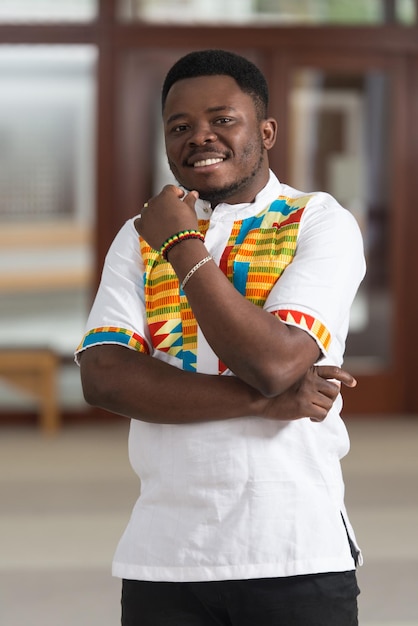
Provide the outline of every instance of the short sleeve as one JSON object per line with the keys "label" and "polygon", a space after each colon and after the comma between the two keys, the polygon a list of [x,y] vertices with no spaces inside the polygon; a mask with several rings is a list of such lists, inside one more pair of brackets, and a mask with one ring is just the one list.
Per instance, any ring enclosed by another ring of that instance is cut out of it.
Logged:
{"label": "short sleeve", "polygon": [[122,345],[144,353],[151,353],[151,343],[146,322],[145,312],[143,280],[144,268],[142,257],[140,251],[139,238],[132,219],[125,223],[114,240],[106,256],[100,284],[87,322],[85,334],[75,352],[75,358],[77,363],[80,352],[92,346],[106,344]]}
{"label": "short sleeve", "polygon": [[362,236],[358,225],[353,215],[341,206],[329,194],[319,193],[312,198],[307,205],[301,220],[295,255],[270,293],[265,305],[266,310],[276,315],[284,322],[304,328],[317,342],[324,357],[332,350],[337,362],[341,360],[348,328],[350,308],[365,273],[365,263]]}

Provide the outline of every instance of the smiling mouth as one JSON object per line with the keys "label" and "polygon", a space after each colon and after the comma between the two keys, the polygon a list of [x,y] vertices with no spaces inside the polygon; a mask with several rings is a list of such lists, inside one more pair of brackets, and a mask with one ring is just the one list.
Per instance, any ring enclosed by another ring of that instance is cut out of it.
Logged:
{"label": "smiling mouth", "polygon": [[202,160],[196,161],[193,165],[194,168],[204,167],[207,166],[212,165],[223,162],[224,158],[209,158]]}

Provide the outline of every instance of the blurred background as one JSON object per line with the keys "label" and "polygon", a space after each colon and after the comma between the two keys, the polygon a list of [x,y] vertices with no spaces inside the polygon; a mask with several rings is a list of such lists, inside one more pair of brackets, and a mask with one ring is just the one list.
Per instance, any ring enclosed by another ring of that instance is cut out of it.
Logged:
{"label": "blurred background", "polygon": [[138,489],[126,459],[127,421],[85,406],[72,354],[81,338],[107,248],[121,225],[169,179],[160,124],[160,87],[166,71],[176,59],[190,50],[217,47],[233,50],[253,60],[267,76],[271,93],[270,114],[279,120],[279,139],[271,155],[272,168],[281,180],[306,191],[327,190],[356,216],[364,236],[369,271],[353,306],[345,365],[360,380],[356,390],[345,392],[344,416],[352,439],[352,450],[345,463],[348,502],[367,561],[362,570],[362,626],[418,626],[418,542],[414,533],[418,525],[418,391],[415,356],[418,348],[418,245],[418,175],[418,0],[89,0],[0,0],[0,624],[110,625],[118,623],[119,584],[109,574],[112,553]]}

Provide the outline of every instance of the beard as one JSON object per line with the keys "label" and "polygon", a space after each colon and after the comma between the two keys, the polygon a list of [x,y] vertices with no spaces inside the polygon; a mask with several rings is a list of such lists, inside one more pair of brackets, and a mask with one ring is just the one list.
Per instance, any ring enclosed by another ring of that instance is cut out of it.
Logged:
{"label": "beard", "polygon": [[256,167],[250,174],[237,180],[231,184],[214,188],[198,190],[199,192],[199,197],[210,203],[212,208],[223,202],[227,202],[229,198],[235,195],[239,191],[244,191],[247,186],[250,186],[250,183],[262,167],[263,158],[260,158]]}
{"label": "beard", "polygon": [[[244,151],[241,160],[244,163],[254,157],[257,149],[258,151],[258,159],[253,169],[249,174],[237,179],[231,183],[216,187],[213,186],[205,188],[204,187],[198,188],[192,188],[199,192],[199,197],[204,200],[210,203],[212,208],[221,203],[227,201],[238,192],[244,192],[246,188],[250,186],[253,180],[262,168],[265,157],[265,151],[263,142],[261,140],[258,146],[250,145]],[[178,179],[176,173],[169,162],[171,170],[176,177],[181,186],[188,191],[193,190],[182,181]]]}

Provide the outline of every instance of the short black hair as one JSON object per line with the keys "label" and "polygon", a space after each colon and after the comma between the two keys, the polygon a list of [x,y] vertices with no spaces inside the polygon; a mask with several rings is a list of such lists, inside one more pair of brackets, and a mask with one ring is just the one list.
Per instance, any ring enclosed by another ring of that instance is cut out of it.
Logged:
{"label": "short black hair", "polygon": [[209,49],[189,53],[178,60],[171,68],[167,74],[162,87],[162,109],[164,110],[167,95],[173,84],[180,80],[202,76],[223,75],[231,76],[243,92],[248,94],[253,98],[259,119],[266,119],[269,97],[267,81],[258,67],[247,59],[233,52],[216,49]]}

